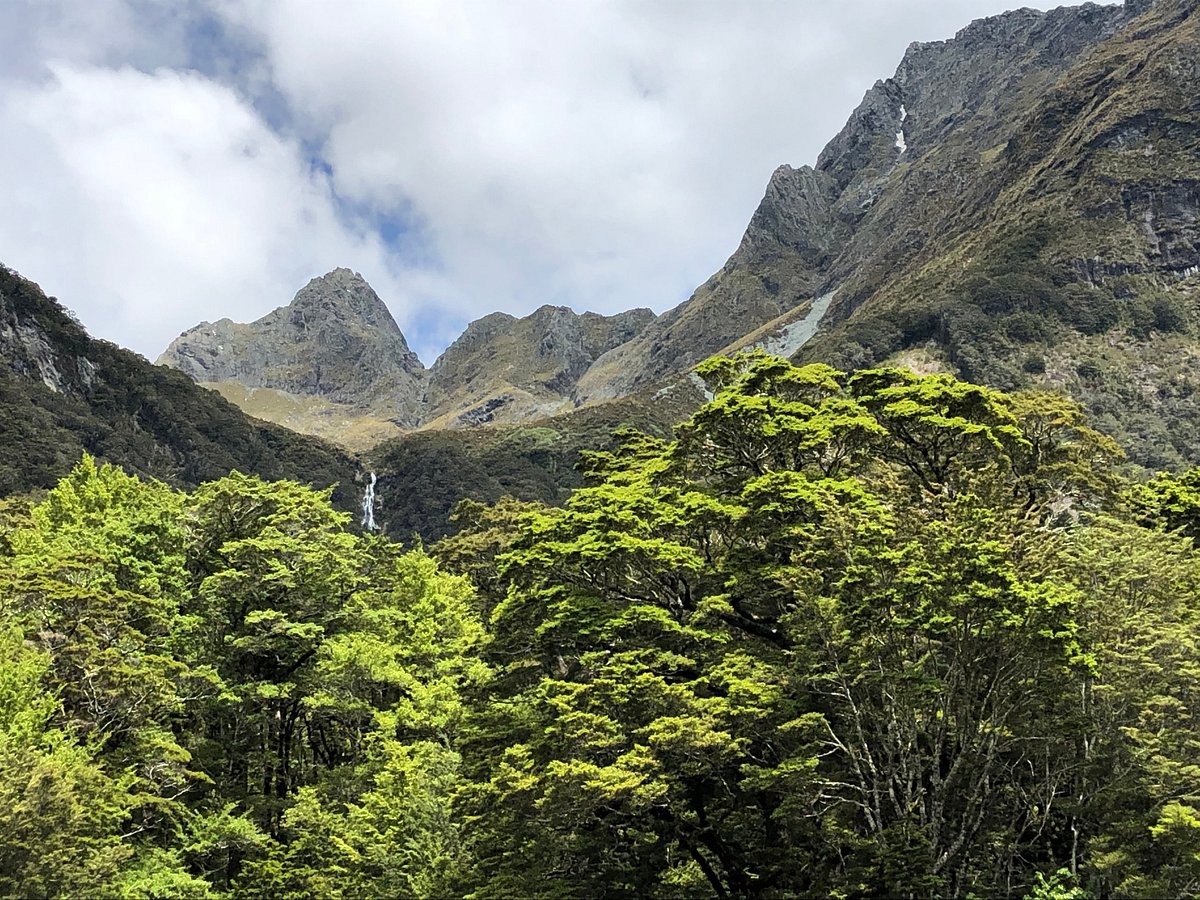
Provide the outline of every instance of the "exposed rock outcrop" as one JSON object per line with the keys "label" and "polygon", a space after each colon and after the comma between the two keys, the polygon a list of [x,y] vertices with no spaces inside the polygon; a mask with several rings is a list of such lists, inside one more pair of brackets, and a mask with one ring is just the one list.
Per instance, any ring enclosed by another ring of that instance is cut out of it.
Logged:
{"label": "exposed rock outcrop", "polygon": [[812,167],[777,169],[739,247],[723,267],[684,303],[660,317],[642,336],[602,357],[580,380],[576,398],[582,402],[620,396],[687,368],[769,323],[786,329],[789,315],[806,316],[814,299],[838,290],[829,318],[844,318],[889,275],[943,234],[947,216],[959,200],[963,189],[1016,128],[1018,116],[1092,48],[1111,35],[1136,11],[1090,5],[1046,11],[1019,10],[972,23],[949,41],[911,44],[894,77],[876,82]]}

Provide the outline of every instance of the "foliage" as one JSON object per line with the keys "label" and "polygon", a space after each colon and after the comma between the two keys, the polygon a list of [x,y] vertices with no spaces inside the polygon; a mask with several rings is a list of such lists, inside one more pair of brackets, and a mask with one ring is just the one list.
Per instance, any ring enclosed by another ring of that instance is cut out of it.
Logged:
{"label": "foliage", "polygon": [[[348,531],[348,517],[330,507],[330,493],[233,474],[184,495],[158,482],[143,482],[88,456],[32,509],[6,506],[0,572],[4,651],[0,665],[0,792],[5,798],[0,893],[25,896],[84,895],[99,889],[121,897],[215,896],[228,892],[375,896],[407,882],[411,894],[436,895],[456,865],[460,847],[448,820],[449,796],[459,777],[455,740],[462,716],[461,692],[488,675],[477,654],[485,638],[464,579],[441,573],[429,556]],[[346,869],[337,849],[346,849],[358,868]]]}
{"label": "foliage", "polygon": [[18,631],[8,626],[0,634],[0,836],[0,894],[20,897],[81,896],[114,879],[132,852],[120,833],[129,816],[129,779],[120,773],[106,771],[93,752],[54,723],[59,707],[54,697],[46,693],[41,684],[51,665],[48,655],[27,646]]}
{"label": "foliage", "polygon": [[1200,804],[1195,763],[1200,747],[1196,473],[1129,486],[1116,474],[1121,452],[1060,395],[1004,393],[942,376],[879,368],[850,374],[755,353],[709,361],[698,370],[714,398],[670,436],[623,431],[609,447],[580,454],[578,486],[562,506],[515,500],[461,505],[458,531],[428,554],[355,532],[324,491],[232,473],[185,494],[86,457],[38,502],[7,501],[0,515],[0,893],[24,896],[209,897],[518,896],[1182,896],[1200,887]]}

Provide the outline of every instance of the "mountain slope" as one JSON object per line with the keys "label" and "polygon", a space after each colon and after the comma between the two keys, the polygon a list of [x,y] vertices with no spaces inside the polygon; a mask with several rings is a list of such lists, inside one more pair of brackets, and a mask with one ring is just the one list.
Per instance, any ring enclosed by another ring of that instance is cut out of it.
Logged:
{"label": "mountain slope", "polygon": [[214,389],[252,415],[362,449],[419,427],[472,427],[487,423],[527,421],[575,408],[570,396],[579,378],[599,356],[640,334],[656,317],[649,309],[635,309],[612,316],[575,312],[566,307],[544,306],[523,319],[497,312],[473,322],[427,371],[412,352],[387,308],[361,276],[342,268],[312,280],[289,304],[252,323],[239,324],[227,319],[199,325],[179,335],[157,362],[181,370],[201,384]]}
{"label": "mountain slope", "polygon": [[575,467],[582,451],[611,449],[621,429],[632,429],[662,437],[670,437],[674,425],[687,417],[703,401],[698,390],[688,382],[675,388],[646,391],[621,399],[525,423],[486,424],[478,428],[426,429],[379,444],[365,455],[378,476],[376,521],[387,535],[405,541],[415,533],[431,542],[457,529],[449,520],[457,501],[465,498],[491,504],[508,495],[521,500],[559,504],[583,481]]}
{"label": "mountain slope", "polygon": [[1002,143],[1014,117],[1078,60],[1129,20],[1132,11],[1091,5],[1050,11],[1021,10],[971,24],[950,41],[911,45],[894,77],[877,83],[819,157],[815,167],[777,169],[738,249],[724,266],[687,301],[664,315],[639,338],[601,358],[580,381],[577,399],[590,400],[619,395],[689,367],[770,322],[784,328],[789,311],[799,320],[809,313],[809,302],[837,290],[836,307],[847,311],[871,293],[894,266],[941,236],[946,207],[989,150]]}
{"label": "mountain slope", "polygon": [[[988,140],[1003,139],[968,168],[933,216],[904,203],[927,179],[931,161],[920,157],[888,185],[885,201],[903,207],[911,223],[935,222],[937,238],[917,241],[911,253],[895,254],[886,268],[869,265],[887,251],[883,240],[860,269],[846,273],[823,334],[800,351],[800,359],[824,359],[848,366],[920,355],[967,378],[1010,389],[1031,384],[1062,389],[1082,400],[1100,425],[1124,443],[1137,461],[1155,468],[1176,468],[1200,459],[1200,424],[1195,419],[1193,394],[1200,389],[1200,334],[1197,329],[1200,276],[1200,22],[1194,0],[1164,0],[1101,43],[1061,77],[1001,121],[959,128],[940,143],[973,150]],[[1123,14],[1144,11],[1140,3]]]}
{"label": "mountain slope", "polygon": [[227,474],[232,468],[271,479],[288,478],[322,487],[337,484],[333,499],[342,509],[357,509],[359,469],[354,459],[335,447],[247,417],[242,411],[175,370],[152,365],[138,355],[93,338],[55,301],[45,296],[36,284],[0,266],[0,438],[6,451],[0,461],[0,496],[51,485],[75,465],[84,451],[141,475],[158,478],[180,486],[192,486]]}
{"label": "mountain slope", "polygon": [[578,380],[599,356],[639,335],[656,317],[649,309],[636,309],[608,317],[589,312],[578,314],[566,307],[544,306],[521,319],[499,312],[474,321],[431,367],[423,425],[457,427],[493,422],[525,421],[573,408],[568,400]]}

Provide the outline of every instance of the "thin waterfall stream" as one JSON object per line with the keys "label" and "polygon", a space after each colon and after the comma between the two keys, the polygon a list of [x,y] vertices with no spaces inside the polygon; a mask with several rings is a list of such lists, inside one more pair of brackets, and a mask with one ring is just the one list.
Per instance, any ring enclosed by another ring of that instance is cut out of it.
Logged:
{"label": "thin waterfall stream", "polygon": [[362,513],[361,524],[366,530],[371,531],[377,530],[375,519],[376,487],[377,478],[375,473],[371,471],[368,484],[365,489],[362,505]]}

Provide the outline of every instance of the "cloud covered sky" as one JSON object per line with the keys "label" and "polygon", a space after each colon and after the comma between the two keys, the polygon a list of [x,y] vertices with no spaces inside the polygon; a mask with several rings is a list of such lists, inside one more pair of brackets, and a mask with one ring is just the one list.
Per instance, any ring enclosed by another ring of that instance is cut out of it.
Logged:
{"label": "cloud covered sky", "polygon": [[609,313],[641,305],[663,311],[683,300],[732,253],[776,165],[812,163],[874,81],[891,75],[909,42],[946,39],[971,20],[1019,4],[997,0],[746,0],[539,0],[397,3],[378,0],[4,0],[0,13],[0,261],[31,278],[77,313],[91,332],[154,358],[183,328],[225,316],[247,322],[286,302],[308,279],[341,265],[360,271],[389,305],[413,347],[428,365],[470,320],[498,309],[521,316],[546,302]]}

